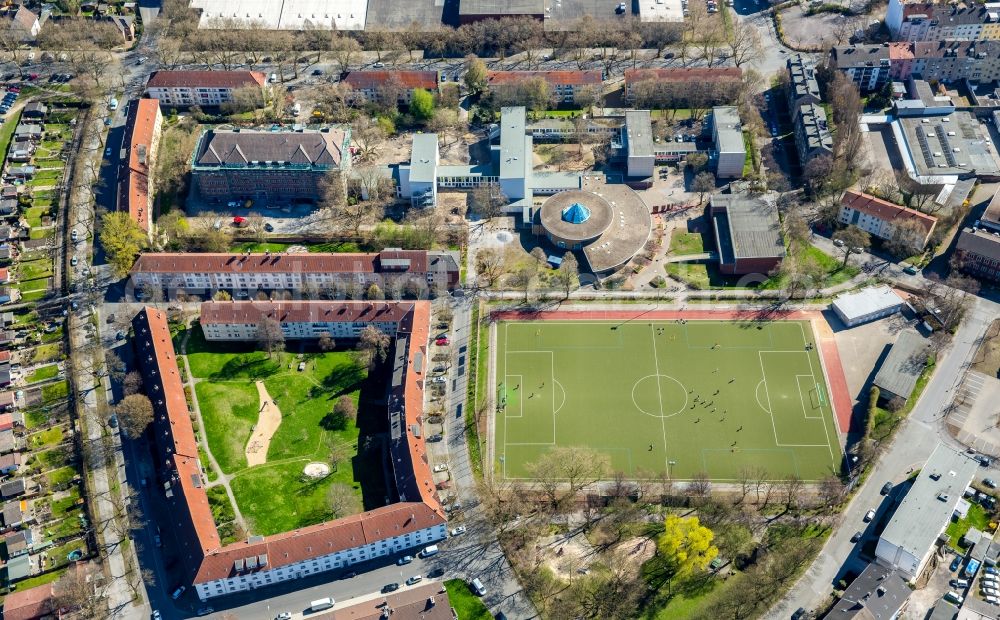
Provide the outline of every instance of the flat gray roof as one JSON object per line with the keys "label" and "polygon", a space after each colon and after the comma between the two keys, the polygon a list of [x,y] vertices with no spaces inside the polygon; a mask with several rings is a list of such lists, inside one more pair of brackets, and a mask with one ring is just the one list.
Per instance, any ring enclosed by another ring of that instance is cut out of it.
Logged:
{"label": "flat gray roof", "polygon": [[745,153],[745,145],[743,140],[742,127],[737,108],[730,106],[718,106],[713,108],[712,114],[718,137],[717,147],[720,152],[729,153]]}
{"label": "flat gray roof", "polygon": [[911,394],[920,375],[926,366],[929,341],[914,331],[907,330],[900,333],[874,379],[874,385],[893,394],[906,398]]}
{"label": "flat gray roof", "polygon": [[503,107],[501,111],[500,123],[501,127],[500,142],[500,179],[521,178],[527,178],[532,166],[527,149],[525,129],[526,123],[526,111],[524,107]]}
{"label": "flat gray roof", "polygon": [[785,247],[781,233],[781,227],[776,206],[768,202],[741,194],[716,194],[711,197],[712,208],[720,207],[725,208],[732,250],[720,248],[720,257],[730,253],[735,259],[780,257],[785,255]]}
{"label": "flat gray roof", "polygon": [[543,15],[543,0],[460,0],[459,15],[495,15],[499,17],[505,16],[530,15]]}
{"label": "flat gray roof", "polygon": [[[880,538],[918,558],[925,555],[950,520],[958,502],[977,471],[978,463],[962,453],[940,443],[923,466],[903,500],[896,509]],[[946,495],[948,500],[937,499]]]}
{"label": "flat gray roof", "polygon": [[901,298],[889,287],[885,285],[866,288],[856,292],[843,294],[834,299],[833,305],[838,312],[850,321],[860,317],[866,316],[889,308],[899,306],[903,303]]}
{"label": "flat gray roof", "polygon": [[412,144],[410,166],[410,182],[436,183],[437,171],[438,136],[434,134],[414,134]]}
{"label": "flat gray roof", "polygon": [[625,114],[625,121],[628,153],[628,157],[644,157],[648,158],[654,156],[650,112],[646,110],[628,110]]}
{"label": "flat gray roof", "polygon": [[909,117],[897,119],[906,144],[899,146],[908,150],[918,174],[922,176],[957,174],[1000,174],[1000,162],[996,151],[989,140],[988,131],[980,125],[979,121],[969,113],[956,111],[946,115],[927,117]]}

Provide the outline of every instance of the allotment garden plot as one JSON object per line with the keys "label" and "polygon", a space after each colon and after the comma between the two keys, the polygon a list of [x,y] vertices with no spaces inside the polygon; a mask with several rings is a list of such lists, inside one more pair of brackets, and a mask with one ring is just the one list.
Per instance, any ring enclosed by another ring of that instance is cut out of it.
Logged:
{"label": "allotment garden plot", "polygon": [[794,475],[811,482],[840,470],[841,452],[828,389],[809,321],[597,321],[571,320],[567,321],[505,321],[498,323],[495,352],[497,409],[495,429],[495,465],[498,475],[510,479],[528,478],[528,466],[552,446],[587,446],[609,455],[614,469],[632,477],[653,477],[665,472],[677,479],[689,479],[703,472],[717,481],[737,479],[745,467],[760,467],[773,479]]}

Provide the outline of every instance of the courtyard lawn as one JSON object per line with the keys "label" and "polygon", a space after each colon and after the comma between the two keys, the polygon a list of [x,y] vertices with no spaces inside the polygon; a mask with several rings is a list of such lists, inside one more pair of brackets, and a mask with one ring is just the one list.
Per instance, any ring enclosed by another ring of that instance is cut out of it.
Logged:
{"label": "courtyard lawn", "polygon": [[251,428],[257,422],[260,403],[254,386],[231,383],[216,383],[204,381],[196,384],[196,392],[205,427],[205,431],[214,456],[224,473],[232,473],[246,467],[244,448],[251,434]]}
{"label": "courtyard lawn", "polygon": [[[306,354],[302,357],[287,352],[268,357],[266,353],[249,348],[206,343],[197,328],[188,341],[188,362],[197,381],[195,390],[205,427],[205,433],[210,450],[225,473],[233,475],[232,487],[241,511],[251,521],[253,533],[272,534],[328,519],[326,494],[333,483],[345,484],[360,511],[362,479],[372,478],[372,464],[356,457],[359,429],[353,422],[338,423],[329,416],[337,399],[345,394],[356,401],[368,372],[356,362],[353,351]],[[261,380],[282,413],[282,421],[271,440],[265,464],[247,469],[245,447],[258,420],[260,402],[255,383]],[[340,462],[336,472],[319,481],[301,479],[303,467],[310,461],[332,463],[334,454]],[[307,362],[304,372],[297,371],[299,361]]]}
{"label": "courtyard lawn", "polygon": [[310,459],[296,459],[290,462],[264,465],[244,470],[231,479],[231,487],[243,514],[250,518],[253,524],[253,533],[268,535],[291,530],[307,524],[317,523],[346,515],[331,513],[327,494],[333,483],[341,484],[354,491],[354,507],[350,512],[355,513],[363,511],[360,485],[354,478],[354,469],[350,462],[343,463],[328,477],[318,480],[306,478],[303,474],[303,467]]}
{"label": "courtyard lawn", "polygon": [[773,480],[793,475],[810,482],[840,471],[841,453],[825,378],[817,350],[805,347],[815,339],[807,321],[744,322],[691,320],[685,323],[639,319],[632,321],[512,321],[498,323],[496,358],[500,411],[496,417],[496,469],[507,479],[527,479],[529,466],[553,446],[586,446],[608,455],[614,470],[631,477],[654,477],[664,472],[676,479],[690,479],[702,473],[716,481],[735,481],[744,467],[762,467]]}
{"label": "courtyard lawn", "polygon": [[444,583],[450,601],[457,614],[458,620],[489,620],[493,618],[488,609],[479,597],[472,592],[465,581],[461,579],[451,579]]}
{"label": "courtyard lawn", "polygon": [[687,233],[678,231],[674,231],[671,235],[669,250],[670,256],[680,256],[704,253],[704,247],[703,236],[699,233]]}

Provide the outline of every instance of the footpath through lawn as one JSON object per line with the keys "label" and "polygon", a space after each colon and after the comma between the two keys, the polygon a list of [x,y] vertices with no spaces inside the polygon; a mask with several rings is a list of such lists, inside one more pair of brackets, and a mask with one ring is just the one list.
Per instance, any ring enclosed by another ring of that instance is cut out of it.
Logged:
{"label": "footpath through lawn", "polygon": [[[377,443],[358,455],[359,438],[369,418],[378,419],[382,413],[361,406],[357,423],[332,416],[335,402],[344,395],[358,403],[363,388],[369,384],[366,369],[357,362],[354,351],[276,353],[269,357],[267,353],[253,349],[253,344],[242,346],[206,342],[196,327],[187,344],[188,359],[196,384],[196,392],[204,423],[208,445],[224,473],[230,475],[234,496],[253,533],[267,535],[302,527],[381,505],[385,493]],[[271,439],[266,464],[248,468],[244,451],[261,407],[255,384],[261,380],[282,413],[282,422]],[[303,476],[303,467],[314,460],[331,466],[330,476],[316,480]],[[306,363],[303,371],[297,370],[300,362]]]}

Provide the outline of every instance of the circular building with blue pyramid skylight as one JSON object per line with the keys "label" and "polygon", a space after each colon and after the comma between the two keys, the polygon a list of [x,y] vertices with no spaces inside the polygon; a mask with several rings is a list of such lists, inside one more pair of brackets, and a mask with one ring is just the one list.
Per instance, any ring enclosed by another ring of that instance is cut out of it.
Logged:
{"label": "circular building with blue pyramid skylight", "polygon": [[558,247],[571,250],[578,250],[599,237],[610,227],[613,217],[613,209],[609,202],[595,193],[577,190],[568,190],[553,195],[542,206],[540,216],[542,225],[550,241]]}
{"label": "circular building with blue pyramid skylight", "polygon": [[625,266],[644,246],[648,240],[652,229],[650,210],[636,193],[625,184],[608,184],[603,175],[589,174],[581,177],[580,189],[567,190],[552,195],[532,215],[532,229],[535,235],[544,236],[559,250],[573,250],[581,253],[591,271],[596,274],[607,275]]}

